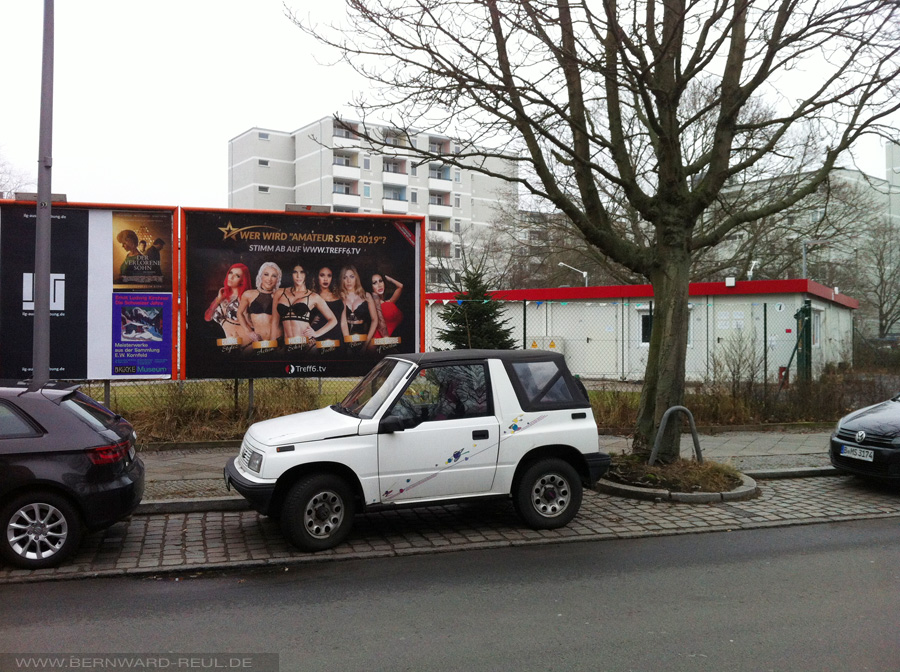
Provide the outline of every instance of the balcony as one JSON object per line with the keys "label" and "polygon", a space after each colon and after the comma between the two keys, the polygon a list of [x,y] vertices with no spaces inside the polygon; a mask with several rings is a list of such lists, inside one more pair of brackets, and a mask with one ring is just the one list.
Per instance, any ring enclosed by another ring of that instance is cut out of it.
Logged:
{"label": "balcony", "polygon": [[335,208],[360,208],[360,196],[357,194],[333,193],[332,196],[332,201]]}
{"label": "balcony", "polygon": [[335,134],[332,138],[332,145],[334,149],[358,149],[360,146],[360,139],[356,136],[348,137],[345,135],[337,135],[338,129],[335,129]]}
{"label": "balcony", "polygon": [[428,186],[429,190],[444,193],[450,193],[452,190],[452,183],[450,179],[429,177],[429,182]]}
{"label": "balcony", "polygon": [[448,219],[452,216],[453,210],[452,206],[439,203],[429,203],[428,208],[428,216],[437,218]]}
{"label": "balcony", "polygon": [[427,233],[427,239],[430,244],[432,242],[446,245],[453,243],[453,233],[448,230],[429,230]]}
{"label": "balcony", "polygon": [[409,182],[409,177],[407,173],[394,172],[385,170],[382,175],[382,180],[384,185],[408,186]]}
{"label": "balcony", "polygon": [[352,166],[337,164],[332,165],[332,173],[335,178],[358,181],[361,176],[360,168],[356,166]]}
{"label": "balcony", "polygon": [[407,201],[388,198],[384,198],[382,201],[382,209],[384,213],[397,214],[408,214],[409,209]]}

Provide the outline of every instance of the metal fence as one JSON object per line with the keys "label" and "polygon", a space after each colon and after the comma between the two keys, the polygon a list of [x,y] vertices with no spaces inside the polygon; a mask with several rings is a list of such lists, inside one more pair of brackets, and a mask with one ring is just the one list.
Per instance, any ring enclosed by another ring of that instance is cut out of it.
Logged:
{"label": "metal fence", "polygon": [[[828,366],[850,366],[853,360],[853,326],[850,311],[831,307],[805,304],[803,300],[743,303],[711,297],[690,303],[686,379],[693,382],[733,380],[767,382],[797,377],[798,362],[809,361],[812,376],[818,377]],[[501,302],[503,318],[513,337],[524,348],[548,349],[564,353],[571,370],[583,378],[612,381],[641,381],[645,373],[654,308],[652,301],[537,301]],[[439,331],[446,326],[441,316],[443,312],[462,309],[466,302],[434,302],[426,312],[426,350],[449,346],[440,340]],[[804,327],[809,341],[802,341]],[[806,320],[801,313],[805,308],[809,312]]]}

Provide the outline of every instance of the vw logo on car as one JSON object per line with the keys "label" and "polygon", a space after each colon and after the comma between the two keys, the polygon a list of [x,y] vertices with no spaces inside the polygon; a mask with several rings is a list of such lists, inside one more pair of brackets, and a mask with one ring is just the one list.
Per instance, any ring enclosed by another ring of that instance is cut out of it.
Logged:
{"label": "vw logo on car", "polygon": [[858,431],[855,436],[856,441],[857,443],[861,443],[865,440],[866,436],[866,435],[865,431]]}

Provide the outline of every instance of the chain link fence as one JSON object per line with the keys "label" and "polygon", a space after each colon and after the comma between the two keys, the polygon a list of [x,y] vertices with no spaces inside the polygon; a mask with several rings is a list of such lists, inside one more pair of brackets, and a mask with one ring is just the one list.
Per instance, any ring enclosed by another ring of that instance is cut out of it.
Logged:
{"label": "chain link fence", "polygon": [[[808,362],[814,378],[830,367],[850,367],[853,360],[853,326],[850,310],[814,305],[806,306],[803,300],[741,303],[712,297],[706,301],[694,301],[689,304],[689,317],[686,379],[690,382],[768,382],[797,379],[798,363]],[[588,381],[641,382],[645,372],[653,321],[653,301],[612,300],[608,301],[537,301],[501,302],[503,316],[515,340],[525,349],[548,349],[564,354],[573,373]],[[426,312],[426,350],[449,347],[440,340],[439,331],[445,327],[441,312],[462,309],[463,302],[433,303]],[[810,318],[804,319],[801,313],[806,307]]]}
{"label": "chain link fence", "polygon": [[[691,302],[686,373],[689,389],[715,389],[714,395],[734,397],[745,394],[774,396],[798,382],[799,363],[806,361],[815,382],[825,374],[846,372],[852,365],[855,356],[882,363],[892,358],[900,372],[900,350],[888,344],[870,342],[855,336],[850,311],[806,304],[795,296],[792,301],[738,302],[715,297]],[[239,439],[251,421],[322,407],[342,400],[357,379],[286,379],[158,381],[82,381],[82,390],[134,422],[144,443]],[[504,318],[520,348],[553,350],[564,354],[571,370],[593,390],[638,392],[644,375],[654,312],[653,301],[616,300],[542,301],[501,301]],[[837,400],[835,408],[881,400],[900,380],[891,374],[864,374],[851,396]],[[434,302],[425,309],[425,350],[448,347],[438,336],[443,324],[440,312],[460,307],[454,302]],[[627,427],[629,416],[618,416],[620,401],[603,400],[611,406],[596,409],[601,426]],[[803,413],[790,408],[784,415]]]}

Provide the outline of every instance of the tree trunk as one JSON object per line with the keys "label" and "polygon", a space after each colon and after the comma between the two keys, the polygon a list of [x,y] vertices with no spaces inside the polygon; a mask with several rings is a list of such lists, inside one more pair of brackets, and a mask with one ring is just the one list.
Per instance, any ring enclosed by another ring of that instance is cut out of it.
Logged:
{"label": "tree trunk", "polygon": [[[690,256],[684,248],[668,248],[661,251],[659,262],[650,277],[654,292],[652,328],[644,383],[640,400],[636,432],[632,446],[634,452],[648,457],[655,441],[657,429],[663,414],[673,406],[684,404],[684,381],[688,330],[690,317],[688,308]],[[680,455],[680,417],[672,417],[668,423],[658,455],[661,462],[672,462]]]}

